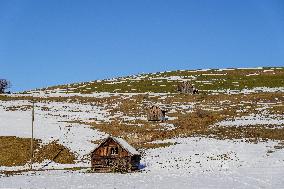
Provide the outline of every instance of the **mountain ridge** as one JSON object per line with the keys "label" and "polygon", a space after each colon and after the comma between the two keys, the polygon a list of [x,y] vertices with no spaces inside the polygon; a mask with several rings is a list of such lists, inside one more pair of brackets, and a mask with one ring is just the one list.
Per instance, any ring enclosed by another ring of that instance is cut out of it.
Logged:
{"label": "mountain ridge", "polygon": [[284,75],[284,67],[258,67],[256,68],[238,68],[216,69],[185,70],[170,71],[150,73],[126,76],[108,79],[91,81],[60,85],[53,86],[22,92],[23,93],[32,93],[36,91],[43,91],[41,92],[56,90],[60,93],[69,93],[89,94],[97,92],[128,93],[143,93],[148,92],[161,93],[176,92],[177,83],[185,80],[189,81],[201,91],[209,92],[219,90],[236,90],[251,89],[255,87],[283,87],[284,83],[283,79]]}

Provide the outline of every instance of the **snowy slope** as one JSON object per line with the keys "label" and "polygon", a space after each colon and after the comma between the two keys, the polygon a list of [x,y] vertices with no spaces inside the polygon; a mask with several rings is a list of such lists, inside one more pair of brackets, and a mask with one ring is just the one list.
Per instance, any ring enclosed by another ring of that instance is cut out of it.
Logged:
{"label": "snowy slope", "polygon": [[[107,134],[98,131],[94,129],[89,128],[89,126],[77,123],[69,123],[65,121],[80,120],[89,121],[89,119],[103,120],[107,120],[108,113],[101,107],[96,106],[72,103],[57,103],[52,102],[48,103],[35,103],[34,137],[43,141],[44,144],[56,140],[61,144],[67,147],[81,157],[90,152],[94,147],[92,141],[104,138]],[[0,132],[0,136],[14,136],[26,138],[31,138],[31,109],[25,110],[6,111],[7,109],[15,106],[19,107],[24,106],[31,105],[31,103],[27,101],[8,101],[6,102],[1,102],[0,107],[0,124],[1,128]],[[47,112],[44,108],[48,108]]]}
{"label": "snowy slope", "polygon": [[[275,145],[275,142],[271,141],[267,143],[249,144],[238,141],[222,140],[199,138],[180,138],[171,140],[179,143],[178,145],[152,150],[147,150],[145,155],[142,161],[146,166],[142,172],[127,174],[119,174],[87,173],[84,171],[52,171],[30,172],[18,176],[6,177],[1,177],[0,188],[16,188],[20,186],[24,188],[121,188],[216,188],[281,188],[284,184],[283,176],[284,170],[284,152],[281,150],[267,156],[267,151]],[[227,160],[224,155],[222,154],[228,154]]]}
{"label": "snowy slope", "polygon": [[[282,113],[284,104],[284,89],[278,81],[283,73],[283,68],[250,69],[194,70],[148,74],[53,87],[25,92],[25,94],[12,94],[8,100],[0,100],[0,136],[15,136],[25,138],[31,138],[31,102],[27,100],[30,96],[38,98],[35,104],[35,118],[34,137],[46,144],[56,140],[78,156],[76,164],[61,164],[46,160],[41,163],[35,163],[34,168],[39,170],[32,172],[23,172],[17,175],[6,176],[0,173],[0,188],[168,188],[284,188],[284,149],[283,140],[277,134],[277,130],[282,131],[284,127],[284,117]],[[89,154],[96,146],[95,141],[101,140],[110,134],[105,131],[113,131],[97,126],[100,124],[111,127],[120,126],[127,129],[123,131],[133,142],[141,140],[150,145],[165,144],[172,144],[165,147],[142,148],[141,172],[122,174],[89,173],[89,168],[70,171],[63,168],[91,167]],[[230,132],[230,128],[244,129],[257,127],[273,134],[271,138],[261,138],[253,143],[245,138],[237,138],[223,139],[209,135],[204,136],[181,133],[179,120],[182,119],[191,124],[183,125],[185,129],[199,131],[200,128],[192,127],[191,122],[185,118],[196,114],[200,118],[190,117],[201,124],[203,119],[207,118],[206,112],[223,115],[222,119],[216,116],[220,120],[212,123],[208,128],[225,128],[225,132]],[[253,83],[248,79],[263,79],[260,77],[274,78],[275,83],[268,86],[237,87],[242,84],[242,80],[230,80],[229,87],[236,85],[236,89],[207,87],[208,86],[217,86],[219,82],[228,82],[231,72],[235,74],[239,70],[249,85]],[[150,104],[156,104],[168,110],[165,123],[148,123],[142,108]],[[181,95],[171,91],[175,89],[175,81],[192,81],[197,85],[204,88],[199,96]],[[146,137],[146,131],[155,133],[158,129],[158,134],[168,132],[177,132],[176,136],[162,140],[153,139],[149,142],[151,135]],[[22,166],[0,167],[0,171],[21,170],[27,169],[29,164]],[[144,128],[141,135],[135,133],[140,128]]]}

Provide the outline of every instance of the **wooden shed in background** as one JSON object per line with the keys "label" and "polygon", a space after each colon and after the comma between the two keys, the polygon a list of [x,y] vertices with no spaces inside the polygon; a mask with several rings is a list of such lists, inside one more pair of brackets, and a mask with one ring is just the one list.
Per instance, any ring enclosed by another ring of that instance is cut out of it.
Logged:
{"label": "wooden shed in background", "polygon": [[101,172],[128,172],[136,170],[138,170],[140,162],[141,156],[139,152],[133,147],[127,143],[124,139],[111,136],[107,138],[102,142],[92,151],[91,156],[91,162],[92,168],[94,171]]}
{"label": "wooden shed in background", "polygon": [[164,110],[163,110],[159,107],[154,105],[147,108],[147,117],[148,121],[165,121],[165,113],[168,111]]}
{"label": "wooden shed in background", "polygon": [[181,83],[178,83],[177,87],[177,91],[184,94],[197,94],[199,93],[198,89],[196,89],[189,81],[185,81]]}

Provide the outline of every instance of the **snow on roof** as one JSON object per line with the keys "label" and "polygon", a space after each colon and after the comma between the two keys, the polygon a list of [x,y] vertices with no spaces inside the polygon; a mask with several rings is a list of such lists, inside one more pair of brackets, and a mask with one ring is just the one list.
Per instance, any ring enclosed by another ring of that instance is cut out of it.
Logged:
{"label": "snow on roof", "polygon": [[96,146],[94,150],[91,152],[93,152],[97,149],[110,138],[112,139],[120,145],[121,147],[127,151],[132,155],[140,155],[140,153],[133,147],[124,140],[124,139],[116,137],[108,136],[110,137],[108,137],[101,142],[100,144]]}
{"label": "snow on roof", "polygon": [[115,137],[111,137],[112,139],[116,141],[119,145],[133,155],[140,155],[140,153],[133,147],[127,143],[124,139]]}

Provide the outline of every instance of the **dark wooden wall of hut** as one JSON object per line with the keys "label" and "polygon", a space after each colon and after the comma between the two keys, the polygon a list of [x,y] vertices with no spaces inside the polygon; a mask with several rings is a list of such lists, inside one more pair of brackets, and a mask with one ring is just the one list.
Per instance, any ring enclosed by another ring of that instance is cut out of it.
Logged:
{"label": "dark wooden wall of hut", "polygon": [[112,139],[109,139],[92,153],[91,160],[93,170],[99,172],[106,172],[121,171],[125,171],[129,172],[130,171],[137,170],[139,166],[140,160],[140,156],[138,155],[132,155],[124,149]]}

